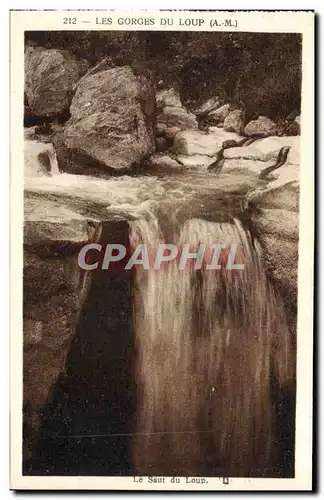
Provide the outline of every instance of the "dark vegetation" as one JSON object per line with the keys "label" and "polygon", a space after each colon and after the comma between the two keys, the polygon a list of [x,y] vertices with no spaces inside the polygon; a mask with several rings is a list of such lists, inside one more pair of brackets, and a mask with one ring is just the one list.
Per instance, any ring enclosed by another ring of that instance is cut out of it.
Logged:
{"label": "dark vegetation", "polygon": [[129,64],[138,69],[142,68],[150,72],[161,86],[174,86],[180,90],[182,101],[188,105],[195,105],[216,94],[221,95],[224,99],[246,110],[246,120],[253,119],[261,113],[275,120],[285,119],[291,112],[300,112],[301,86],[301,55],[302,37],[298,34],[276,33],[229,33],[189,32],[105,32],[85,31],[79,32],[54,31],[26,32],[26,42],[49,48],[67,49],[79,59],[86,59],[92,66],[107,57],[112,67]]}

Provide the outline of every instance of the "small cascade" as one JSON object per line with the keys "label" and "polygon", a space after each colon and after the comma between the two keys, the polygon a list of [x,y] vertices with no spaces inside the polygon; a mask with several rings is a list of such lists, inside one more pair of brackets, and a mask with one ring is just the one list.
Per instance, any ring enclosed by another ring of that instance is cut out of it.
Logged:
{"label": "small cascade", "polygon": [[60,173],[57,158],[56,153],[54,148],[51,148],[48,152],[49,159],[50,161],[50,165],[51,167],[50,172],[52,176],[59,175]]}
{"label": "small cascade", "polygon": [[[197,251],[200,243],[212,243],[238,244],[240,262],[244,263],[244,270],[210,269],[204,268],[196,270],[191,265],[180,271],[176,261],[169,262],[159,270],[136,268],[134,289],[134,330],[136,349],[136,379],[139,397],[136,432],[133,442],[133,458],[135,473],[146,475],[197,475],[260,476],[273,474],[278,459],[276,439],[276,416],[272,396],[273,383],[281,390],[291,386],[293,378],[293,348],[282,305],[266,275],[262,263],[258,246],[238,221],[219,223],[190,218],[174,232],[172,242],[180,246],[190,242],[191,251]],[[156,248],[159,243],[164,242],[164,236],[156,216],[150,219],[133,221],[131,225],[131,244],[145,243],[148,248]]]}
{"label": "small cascade", "polygon": [[[104,271],[93,282],[79,321],[76,346],[71,349],[70,385],[63,396],[60,387],[48,414],[52,416],[54,407],[58,408],[59,422],[72,421],[68,434],[63,424],[60,428],[60,442],[46,436],[42,445],[54,455],[43,460],[42,470],[48,470],[48,461],[58,473],[76,470],[77,475],[90,470],[102,475],[121,472],[127,461],[127,473],[148,475],[272,477],[283,474],[281,445],[278,429],[285,418],[278,416],[278,404],[294,391],[295,349],[281,300],[265,272],[259,245],[239,221],[242,201],[251,184],[244,177],[198,173],[181,175],[122,177],[102,179],[59,172],[53,144],[25,140],[26,190],[35,193],[47,193],[78,200],[82,207],[89,202],[103,206],[108,220],[120,219],[130,226],[129,247],[145,244],[150,252],[162,243],[174,244],[180,249],[189,244],[191,252],[197,252],[200,244],[238,245],[237,257],[244,269],[208,269],[204,264],[200,270],[189,264],[181,271],[177,258],[158,269],[144,269],[139,265],[125,279],[113,278]],[[107,230],[104,242],[118,241],[119,235]],[[82,466],[74,463],[75,449],[85,458]],[[293,404],[287,417],[293,429],[294,410]],[[119,447],[123,451],[116,459],[110,458]],[[74,436],[86,434],[82,442],[73,441]],[[100,457],[94,442],[100,443]],[[55,426],[46,431],[51,437]],[[76,390],[83,394],[74,400]],[[226,260],[226,248],[220,257]],[[63,446],[67,435],[71,441]],[[124,350],[132,351],[125,358]],[[121,313],[121,301],[126,303]],[[84,433],[84,421],[88,427]]]}
{"label": "small cascade", "polygon": [[44,143],[39,141],[29,140],[25,140],[24,147],[24,153],[25,175],[26,178],[55,176],[59,174],[59,169],[55,149],[51,143]]}

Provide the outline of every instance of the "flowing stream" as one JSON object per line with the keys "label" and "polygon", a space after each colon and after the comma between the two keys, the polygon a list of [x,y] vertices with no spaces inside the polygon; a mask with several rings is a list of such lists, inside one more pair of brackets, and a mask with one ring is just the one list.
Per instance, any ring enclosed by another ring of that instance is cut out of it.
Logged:
{"label": "flowing stream", "polygon": [[[261,475],[270,471],[277,458],[274,454],[276,434],[276,425],[271,386],[274,379],[281,388],[289,387],[293,378],[290,336],[281,302],[267,278],[262,263],[258,246],[238,221],[217,223],[199,219],[191,219],[177,227],[171,239],[180,247],[189,242],[193,251],[197,251],[200,243],[238,243],[240,250],[240,261],[244,263],[244,270],[208,269],[205,265],[198,271],[191,265],[179,271],[176,261],[170,262],[159,270],[143,270],[139,265],[136,271],[134,295],[134,328],[136,343],[136,380],[140,397],[137,421],[137,433],[133,446],[133,459],[137,474],[193,475],[213,472],[233,476]],[[131,241],[133,245],[143,241],[148,247],[155,247],[166,238],[156,218],[131,222]]]}
{"label": "flowing stream", "polygon": [[108,215],[125,217],[129,222],[131,247],[143,243],[153,250],[160,243],[172,243],[180,247],[189,243],[192,251],[197,251],[199,244],[238,244],[240,260],[245,266],[242,270],[195,268],[190,265],[179,271],[176,259],[157,270],[137,266],[133,281],[133,334],[135,345],[135,380],[138,398],[132,445],[132,460],[134,473],[148,475],[195,475],[260,476],[273,474],[278,461],[276,396],[290,389],[294,375],[294,353],[282,303],[265,272],[258,243],[240,221],[244,196],[252,181],[246,177],[193,172],[180,175],[130,177],[126,176],[105,180],[78,175],[59,174],[53,156],[50,175],[32,175],[25,178],[25,190],[39,194],[49,193],[78,200],[95,202],[106,207]]}

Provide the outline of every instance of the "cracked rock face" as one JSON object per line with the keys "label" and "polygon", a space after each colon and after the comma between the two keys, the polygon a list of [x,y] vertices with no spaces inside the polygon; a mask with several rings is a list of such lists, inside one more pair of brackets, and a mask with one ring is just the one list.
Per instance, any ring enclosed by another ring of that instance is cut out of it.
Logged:
{"label": "cracked rock face", "polygon": [[116,170],[127,169],[138,163],[155,150],[153,127],[155,108],[155,97],[153,88],[148,80],[142,75],[135,75],[131,67],[125,66],[103,71],[85,76],[78,85],[70,107],[71,119],[67,122],[64,132],[64,141],[67,148],[76,150],[91,157],[105,166]]}
{"label": "cracked rock face", "polygon": [[[94,210],[88,216],[82,203],[61,197],[26,192],[25,197],[23,298],[23,413],[24,435],[24,462],[27,463],[38,440],[44,409],[52,397],[58,378],[64,371],[67,357],[78,319],[91,284],[91,274],[78,266],[78,252],[87,242],[98,242],[101,236],[102,224],[102,215],[99,206],[97,217]],[[128,226],[119,221],[112,221],[111,232],[118,235],[120,231],[128,235]]]}
{"label": "cracked rock face", "polygon": [[79,271],[77,259],[77,249],[91,239],[96,239],[95,234],[98,230],[99,222],[91,221],[69,208],[63,206],[62,201],[52,201],[36,195],[26,195],[25,200],[24,247],[24,337],[23,369],[24,407],[24,458],[28,459],[36,442],[43,409],[50,398],[57,379],[64,368],[66,358],[75,325],[87,288],[87,277]]}
{"label": "cracked rock face", "polygon": [[71,55],[65,51],[54,49],[47,50],[39,47],[27,47],[25,54],[25,93],[27,97],[30,114],[36,116],[53,116],[58,115],[68,110],[72,98],[74,85],[86,70],[87,65],[78,61]]}
{"label": "cracked rock face", "polygon": [[286,164],[273,173],[274,179],[262,188],[258,188],[250,192],[247,197],[251,220],[263,248],[266,267],[282,292],[289,306],[294,309],[297,307],[297,284],[298,262],[299,226],[299,143],[297,139],[289,152]]}

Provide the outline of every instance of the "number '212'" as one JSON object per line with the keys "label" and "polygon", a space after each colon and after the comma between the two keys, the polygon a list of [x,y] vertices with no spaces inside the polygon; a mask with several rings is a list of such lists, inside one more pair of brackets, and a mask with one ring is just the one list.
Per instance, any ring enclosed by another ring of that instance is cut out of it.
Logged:
{"label": "number '212'", "polygon": [[63,20],[63,24],[76,24],[76,18],[74,17],[75,18],[70,18],[64,17]]}

